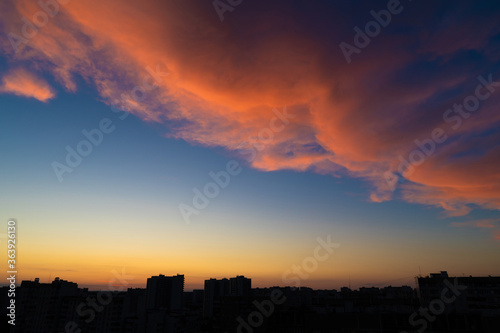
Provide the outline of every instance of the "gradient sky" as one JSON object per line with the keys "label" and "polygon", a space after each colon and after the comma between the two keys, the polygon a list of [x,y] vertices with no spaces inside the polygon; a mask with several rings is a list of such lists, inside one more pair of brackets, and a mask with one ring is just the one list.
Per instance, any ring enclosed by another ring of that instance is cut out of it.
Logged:
{"label": "gradient sky", "polygon": [[[204,279],[244,275],[252,278],[253,286],[285,285],[282,274],[314,253],[318,236],[341,245],[300,284],[316,288],[336,288],[346,286],[413,284],[414,275],[446,270],[452,275],[500,275],[500,83],[478,89],[478,76],[500,82],[500,4],[496,1],[400,1],[389,23],[346,59],[340,43],[355,45],[356,26],[364,31],[374,12],[388,9],[388,1],[244,1],[224,12],[222,22],[212,1],[66,0],[47,6],[48,16],[35,0],[2,1],[0,8],[0,175],[0,220],[18,219],[18,279],[40,278],[44,283],[57,276],[93,288],[105,288],[123,269],[130,278],[127,285],[144,287],[148,276],[186,274],[186,289],[201,288]],[[186,224],[178,205],[193,205],[194,191],[212,181],[209,173],[223,171],[230,160],[239,161],[243,170]],[[65,164],[67,146],[75,149],[84,136],[81,131],[95,129],[107,117],[113,127],[72,172],[56,176],[54,162]],[[415,141],[427,142],[437,130],[443,140],[411,170],[400,169],[400,160],[422,155]],[[484,97],[473,112],[457,113],[454,105],[474,100],[478,93]],[[284,120],[274,120],[277,112],[291,115]],[[160,73],[153,81],[150,72]],[[249,158],[252,145],[256,155]]]}

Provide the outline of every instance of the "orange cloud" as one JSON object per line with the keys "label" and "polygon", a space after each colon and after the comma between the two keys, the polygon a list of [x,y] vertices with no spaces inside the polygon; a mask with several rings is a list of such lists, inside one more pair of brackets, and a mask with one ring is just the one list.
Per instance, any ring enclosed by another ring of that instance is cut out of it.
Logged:
{"label": "orange cloud", "polygon": [[483,219],[481,220],[477,220],[461,222],[454,222],[450,223],[450,226],[455,227],[472,227],[484,229],[489,229],[494,239],[499,240],[500,240],[500,223],[499,225],[500,219]]}
{"label": "orange cloud", "polygon": [[45,81],[39,78],[23,69],[17,69],[9,72],[3,76],[0,88],[0,92],[13,94],[18,96],[34,98],[40,101],[45,102],[55,97],[55,93],[51,86]]}
{"label": "orange cloud", "polygon": [[450,226],[457,227],[467,227],[488,228],[495,228],[496,224],[500,221],[500,219],[483,219],[481,220],[470,221],[462,222],[454,222],[450,223]]}
{"label": "orange cloud", "polygon": [[[301,7],[305,12],[298,16],[293,4],[283,1],[263,6],[253,2],[237,9],[221,23],[210,2],[196,4],[183,1],[89,1],[70,1],[30,39],[25,48],[11,56],[16,62],[35,61],[51,73],[67,91],[76,91],[76,74],[96,86],[104,102],[129,111],[144,120],[162,123],[169,127],[169,136],[208,146],[221,146],[233,151],[252,166],[262,170],[290,169],[364,178],[374,186],[370,199],[376,202],[390,200],[394,195],[384,176],[387,171],[397,172],[400,163],[399,156],[408,156],[416,147],[414,141],[428,139],[435,128],[442,128],[448,139],[434,148],[435,152],[406,177],[396,193],[406,201],[440,207],[450,216],[464,215],[472,211],[470,204],[489,209],[500,209],[499,136],[491,131],[500,120],[498,92],[482,103],[481,109],[454,128],[443,119],[444,112],[476,90],[476,75],[487,73],[462,60],[460,50],[473,50],[497,64],[499,56],[484,49],[489,38],[500,30],[498,26],[487,26],[477,31],[461,28],[462,33],[457,38],[455,26],[440,28],[433,38],[427,38],[433,27],[427,24],[416,36],[403,36],[386,31],[349,66],[337,46],[344,38],[352,38],[352,26],[341,13],[320,5],[328,14],[326,20],[319,8]],[[19,31],[23,24],[21,17],[32,18],[40,9],[34,1],[18,0],[9,9],[3,18],[5,31]],[[274,109],[282,110],[285,106],[292,117],[273,125]],[[419,25],[427,13],[417,11],[412,19]],[[8,54],[11,44],[4,41],[0,44]],[[156,75],[155,87],[151,86],[151,75]],[[482,22],[467,22],[473,27]],[[456,26],[461,27],[461,21],[457,18]],[[316,22],[325,22],[320,28]]]}

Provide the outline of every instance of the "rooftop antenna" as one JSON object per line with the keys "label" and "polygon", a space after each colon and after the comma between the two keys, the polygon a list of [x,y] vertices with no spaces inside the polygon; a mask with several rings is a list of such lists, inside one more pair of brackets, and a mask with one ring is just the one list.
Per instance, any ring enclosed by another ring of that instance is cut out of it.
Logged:
{"label": "rooftop antenna", "polygon": [[420,276],[422,276],[421,269],[419,265],[419,272]]}
{"label": "rooftop antenna", "polygon": [[349,289],[351,289],[351,277],[349,273]]}

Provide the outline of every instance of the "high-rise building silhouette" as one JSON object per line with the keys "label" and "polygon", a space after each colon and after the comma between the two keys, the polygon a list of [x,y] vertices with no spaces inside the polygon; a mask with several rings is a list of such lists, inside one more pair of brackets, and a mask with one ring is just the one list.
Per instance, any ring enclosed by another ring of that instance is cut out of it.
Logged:
{"label": "high-rise building silhouette", "polygon": [[249,296],[251,292],[251,279],[241,276],[237,276],[229,279],[225,278],[220,280],[214,279],[205,280],[204,289],[203,318],[212,318],[214,315],[214,309],[219,308],[224,297],[231,296]]}
{"label": "high-rise building silhouette", "polygon": [[214,279],[205,280],[204,287],[203,318],[212,318],[214,313],[214,306],[222,297],[230,295],[231,290],[230,285],[230,281],[226,278],[220,280]]}
{"label": "high-rise building silhouette", "polygon": [[153,276],[147,279],[146,297],[147,309],[165,309],[169,311],[180,310],[182,306],[184,286],[184,275],[166,276],[160,274],[159,276]]}
{"label": "high-rise building silhouette", "polygon": [[251,279],[247,278],[243,276],[238,276],[230,279],[230,282],[231,296],[246,296],[250,295],[251,289]]}

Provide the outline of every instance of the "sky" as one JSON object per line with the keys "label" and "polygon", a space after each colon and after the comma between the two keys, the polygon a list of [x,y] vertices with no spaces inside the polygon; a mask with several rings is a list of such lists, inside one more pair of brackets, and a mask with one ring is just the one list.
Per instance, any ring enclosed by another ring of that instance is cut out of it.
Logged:
{"label": "sky", "polygon": [[2,267],[7,264],[6,240],[7,220],[16,218],[18,280],[52,281],[56,276],[96,290],[118,285],[143,288],[149,276],[185,274],[187,289],[202,288],[204,279],[246,275],[255,287],[296,285],[329,288],[414,284],[414,276],[447,270],[450,275],[500,275],[500,38],[500,4],[496,1],[323,1],[317,0],[237,1],[135,1],[19,0],[0,2],[0,219],[2,223]]}

